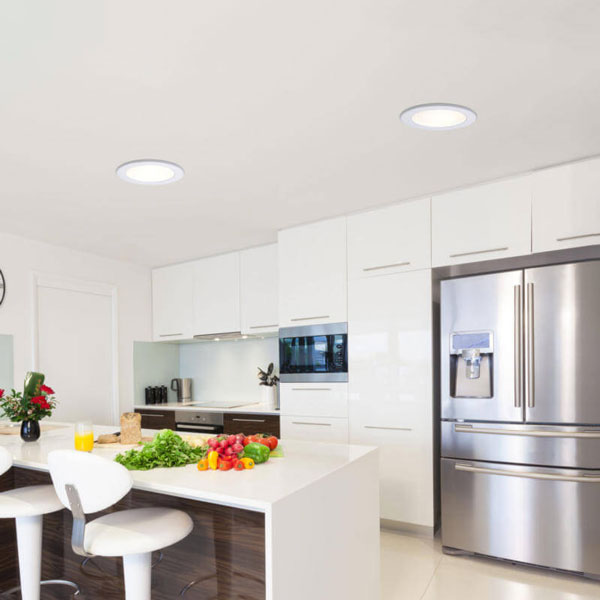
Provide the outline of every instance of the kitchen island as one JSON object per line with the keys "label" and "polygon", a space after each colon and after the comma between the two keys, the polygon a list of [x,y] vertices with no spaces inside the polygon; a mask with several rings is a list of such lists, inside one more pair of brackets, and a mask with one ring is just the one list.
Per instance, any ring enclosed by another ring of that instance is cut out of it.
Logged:
{"label": "kitchen island", "polygon": [[[240,472],[198,472],[195,465],[133,473],[134,489],[112,510],[148,506],[176,507],[188,512],[194,521],[194,530],[188,538],[164,550],[153,570],[153,600],[173,600],[188,583],[196,581],[184,597],[192,599],[286,600],[344,598],[348,600],[379,599],[379,495],[377,450],[369,447],[314,443],[282,440],[284,458],[274,458],[252,470]],[[45,517],[43,578],[66,578],[80,583],[86,598],[122,599],[119,561],[115,559],[94,559],[82,567],[82,559],[70,549],[71,518],[67,510]],[[14,468],[0,478],[0,490],[48,482],[47,455],[52,450],[73,447],[73,426],[65,423],[63,427],[44,432],[38,442],[24,444],[18,436],[0,436],[0,441],[14,456]],[[0,560],[0,592],[16,584],[17,572],[14,527],[10,521],[0,521],[3,550]],[[94,449],[96,454],[112,459],[118,451],[113,448]],[[115,427],[94,427],[95,434],[113,432]]]}

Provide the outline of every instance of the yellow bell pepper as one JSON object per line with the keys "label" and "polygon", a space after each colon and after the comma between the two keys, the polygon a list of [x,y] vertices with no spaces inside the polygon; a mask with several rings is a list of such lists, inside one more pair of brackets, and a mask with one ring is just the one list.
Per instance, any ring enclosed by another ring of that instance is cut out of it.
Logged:
{"label": "yellow bell pepper", "polygon": [[217,451],[210,451],[208,454],[208,467],[213,470],[217,470],[218,467],[219,455]]}
{"label": "yellow bell pepper", "polygon": [[245,469],[250,469],[254,468],[255,463],[253,459],[246,457],[245,457],[241,459],[241,461],[244,465]]}

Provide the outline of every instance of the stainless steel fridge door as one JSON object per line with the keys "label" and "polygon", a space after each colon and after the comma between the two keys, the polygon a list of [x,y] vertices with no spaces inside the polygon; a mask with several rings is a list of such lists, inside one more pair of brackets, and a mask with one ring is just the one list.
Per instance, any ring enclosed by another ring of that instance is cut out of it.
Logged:
{"label": "stainless steel fridge door", "polygon": [[[522,328],[523,270],[503,273],[448,280],[441,283],[441,411],[443,419],[522,422],[524,418],[522,374],[523,339]],[[472,332],[491,331],[493,336],[492,398],[459,398],[451,396],[451,362],[450,345],[451,334],[455,332]]]}
{"label": "stainless steel fridge door", "polygon": [[441,455],[447,458],[493,462],[515,463],[566,468],[595,469],[600,470],[600,427],[582,426],[565,426],[530,424],[474,423],[443,421],[441,425]]}
{"label": "stainless steel fridge door", "polygon": [[511,560],[596,575],[600,574],[600,520],[597,515],[600,504],[600,472],[524,466],[462,460],[442,459],[442,542],[444,546]]}
{"label": "stainless steel fridge door", "polygon": [[547,423],[600,424],[600,261],[578,263],[525,270],[525,318],[526,340],[525,346],[526,420],[530,422]]}

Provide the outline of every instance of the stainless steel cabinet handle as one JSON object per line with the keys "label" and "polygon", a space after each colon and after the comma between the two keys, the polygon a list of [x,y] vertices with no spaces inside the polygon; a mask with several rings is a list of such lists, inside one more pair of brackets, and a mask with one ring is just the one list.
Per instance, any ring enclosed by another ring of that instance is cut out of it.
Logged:
{"label": "stainless steel cabinet handle", "polygon": [[159,334],[159,337],[171,337],[184,335],[181,333],[173,333],[171,334]]}
{"label": "stainless steel cabinet handle", "polygon": [[526,361],[527,367],[527,385],[528,389],[527,400],[527,406],[531,408],[535,407],[535,392],[534,369],[534,284],[530,282],[527,285],[527,357]]}
{"label": "stainless steel cabinet handle", "polygon": [[407,266],[411,264],[410,261],[404,261],[406,262],[402,262],[384,265],[379,266],[375,266],[363,268],[363,271],[366,272],[384,269],[392,268],[396,267]]}
{"label": "stainless steel cabinet handle", "polygon": [[306,317],[292,318],[289,320],[294,321],[302,321],[316,319],[326,319],[331,317],[328,315],[323,315],[321,316],[312,316]]}
{"label": "stainless steel cabinet handle", "polygon": [[534,479],[569,482],[592,483],[600,483],[600,474],[562,475],[540,472],[529,472],[517,471],[494,469],[482,467],[478,467],[468,464],[455,463],[455,470],[462,471],[485,474]]}
{"label": "stainless steel cabinet handle", "polygon": [[265,419],[261,419],[241,418],[232,418],[232,421],[239,422],[246,422],[261,423],[265,423],[266,421]]}
{"label": "stainless steel cabinet handle", "polygon": [[138,413],[143,417],[150,417],[155,418],[159,417],[163,418],[167,416],[163,414],[151,413]]}
{"label": "stainless steel cabinet handle", "polygon": [[291,388],[293,392],[294,391],[303,391],[301,392],[308,391],[332,391],[331,388]]}
{"label": "stainless steel cabinet handle", "polygon": [[495,428],[475,427],[468,425],[455,425],[454,431],[458,433],[472,433],[494,435],[506,435],[528,437],[566,438],[577,438],[600,439],[600,429],[596,431],[585,430],[573,431],[537,430],[498,429]]}
{"label": "stainless steel cabinet handle", "polygon": [[305,425],[326,426],[331,426],[331,423],[322,423],[304,422],[292,421],[292,424],[299,425]]}
{"label": "stainless steel cabinet handle", "polygon": [[586,234],[576,235],[564,237],[556,238],[556,241],[560,242],[564,241],[568,241],[570,240],[587,238],[592,237],[599,237],[600,233],[589,233],[591,234]]}
{"label": "stainless steel cabinet handle", "polygon": [[278,324],[270,324],[266,325],[260,325],[250,326],[249,329],[256,329],[269,328],[278,327]]}
{"label": "stainless steel cabinet handle", "polygon": [[515,285],[514,288],[514,389],[514,406],[519,409],[522,405],[522,391],[521,372],[522,350],[522,318],[521,295],[521,285]]}
{"label": "stainless steel cabinet handle", "polygon": [[506,247],[498,247],[500,248],[495,248],[482,250],[478,251],[471,251],[467,252],[450,254],[450,258],[460,257],[481,254],[490,253],[495,252],[506,251],[510,248]]}
{"label": "stainless steel cabinet handle", "polygon": [[412,431],[412,428],[404,427],[379,426],[377,426],[365,425],[364,428],[367,429],[384,430],[405,431]]}

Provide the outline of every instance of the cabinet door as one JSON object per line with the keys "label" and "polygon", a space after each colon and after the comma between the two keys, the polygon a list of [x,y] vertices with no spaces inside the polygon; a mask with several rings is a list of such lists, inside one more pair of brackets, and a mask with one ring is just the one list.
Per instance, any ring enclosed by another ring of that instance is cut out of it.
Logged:
{"label": "cabinet door", "polygon": [[286,230],[279,232],[279,308],[280,326],[343,322],[347,321],[347,276],[346,253],[346,218],[342,217]]}
{"label": "cabinet door", "polygon": [[278,331],[278,258],[277,244],[240,251],[240,268],[241,332],[253,335]]}
{"label": "cabinet door", "polygon": [[348,420],[344,418],[281,416],[281,436],[283,440],[290,439],[319,442],[348,444]]}
{"label": "cabinet door", "polygon": [[536,172],[532,176],[533,192],[533,252],[539,252],[581,246],[600,244],[600,159],[594,159]]}
{"label": "cabinet door", "polygon": [[193,335],[199,335],[214,334],[240,331],[239,253],[237,252],[199,260],[194,263],[194,322]]}
{"label": "cabinet door", "polygon": [[280,383],[280,393],[281,415],[321,417],[341,417],[346,418],[348,414],[348,383]]}
{"label": "cabinet door", "polygon": [[348,217],[348,273],[350,278],[374,276],[396,272],[427,268],[431,267],[431,222],[430,199],[426,198],[405,203]]}
{"label": "cabinet door", "polygon": [[153,337],[155,341],[173,340],[191,338],[193,326],[193,269],[190,263],[154,269],[152,273],[153,317]]}
{"label": "cabinet door", "polygon": [[144,429],[175,429],[175,411],[169,410],[140,409],[140,410],[135,409],[135,413],[141,414],[141,427]]}
{"label": "cabinet door", "polygon": [[349,405],[350,443],[375,445],[380,448],[381,511],[384,518],[433,527],[434,476],[433,471],[433,398],[432,297],[431,270],[418,271],[352,280],[349,284]]}
{"label": "cabinet door", "polygon": [[432,262],[434,267],[522,255],[531,254],[531,178],[530,175],[440,195],[432,197]]}
{"label": "cabinet door", "polygon": [[261,433],[268,433],[280,438],[280,419],[279,415],[266,415],[242,413],[224,413],[224,433],[229,434],[235,434],[242,433],[246,435],[251,435]]}

